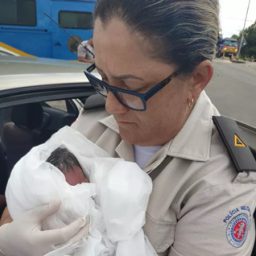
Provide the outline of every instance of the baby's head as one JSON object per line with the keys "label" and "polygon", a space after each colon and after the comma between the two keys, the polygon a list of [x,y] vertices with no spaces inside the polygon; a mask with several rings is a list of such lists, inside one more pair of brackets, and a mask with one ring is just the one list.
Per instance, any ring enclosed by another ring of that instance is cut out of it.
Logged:
{"label": "baby's head", "polygon": [[63,147],[59,147],[53,151],[49,157],[46,161],[50,163],[59,169],[64,175],[67,182],[68,183],[73,186],[79,184],[84,183],[88,183],[89,181],[87,177],[85,175],[76,157],[67,149]]}

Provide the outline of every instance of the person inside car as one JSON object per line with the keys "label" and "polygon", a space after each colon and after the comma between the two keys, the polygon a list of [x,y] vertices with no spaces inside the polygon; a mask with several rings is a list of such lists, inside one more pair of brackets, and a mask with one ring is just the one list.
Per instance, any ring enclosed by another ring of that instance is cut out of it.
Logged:
{"label": "person inside car", "polygon": [[[212,62],[218,37],[219,25],[219,0],[166,0],[162,1],[150,0],[98,0],[95,11],[94,33],[93,37],[96,67],[102,79],[94,77],[90,72],[93,67],[85,72],[90,82],[98,92],[106,97],[106,110],[110,115],[104,119],[93,122],[86,112],[82,112],[73,127],[84,133],[86,137],[113,156],[136,162],[154,178],[152,195],[149,202],[144,230],[157,253],[162,256],[232,255],[241,256],[250,255],[255,241],[255,231],[253,215],[255,210],[256,186],[256,174],[252,172],[237,172],[234,167],[212,121],[212,116],[220,114],[203,90],[212,78],[213,70]],[[58,207],[52,207],[44,216],[36,214],[36,208],[32,214],[34,221],[26,225],[26,230],[17,234],[13,230],[17,227],[24,227],[20,221],[0,229],[0,247],[8,256],[20,246],[5,240],[3,235],[14,235],[34,250],[44,243],[48,245],[56,244],[56,237],[52,238],[40,231],[40,220]],[[29,234],[25,231],[35,225],[39,227]],[[20,255],[32,255],[29,251]],[[37,236],[36,242],[32,237]]]}

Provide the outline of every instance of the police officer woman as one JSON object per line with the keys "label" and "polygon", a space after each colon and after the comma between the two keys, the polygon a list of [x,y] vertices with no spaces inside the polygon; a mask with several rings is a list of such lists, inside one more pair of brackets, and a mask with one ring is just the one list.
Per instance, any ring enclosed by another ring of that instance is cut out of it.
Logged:
{"label": "police officer woman", "polygon": [[[85,72],[88,79],[98,92],[106,97],[106,110],[110,115],[100,120],[96,120],[84,111],[80,115],[74,126],[92,141],[114,156],[137,162],[153,179],[153,191],[149,202],[144,229],[147,236],[158,254],[166,256],[230,255],[243,256],[251,254],[255,238],[253,214],[255,207],[256,190],[255,185],[256,180],[255,173],[237,173],[231,162],[212,121],[212,116],[219,113],[204,91],[213,74],[212,60],[215,52],[219,28],[219,5],[217,0],[97,0],[93,38],[95,54],[95,65],[102,79],[94,76],[91,68]],[[44,244],[45,240],[38,238],[35,243],[29,245],[33,248]],[[21,229],[20,237],[28,244],[29,239],[27,233]],[[0,246],[5,253],[2,243],[3,229],[0,228]],[[14,255],[7,249],[5,255]],[[21,225],[12,223],[13,227]]]}

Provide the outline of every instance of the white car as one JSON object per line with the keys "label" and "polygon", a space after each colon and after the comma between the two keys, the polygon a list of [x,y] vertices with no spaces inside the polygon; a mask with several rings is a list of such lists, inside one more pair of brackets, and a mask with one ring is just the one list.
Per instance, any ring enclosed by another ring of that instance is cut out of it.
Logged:
{"label": "white car", "polygon": [[76,119],[81,108],[86,108],[95,114],[103,112],[104,106],[104,99],[99,95],[95,94],[95,90],[89,84],[83,72],[88,65],[79,63],[75,61],[69,61],[21,57],[5,56],[0,56],[0,167],[0,194],[4,194],[6,183],[11,170],[14,164],[29,150],[34,146],[45,141],[55,132],[65,125],[71,125]]}

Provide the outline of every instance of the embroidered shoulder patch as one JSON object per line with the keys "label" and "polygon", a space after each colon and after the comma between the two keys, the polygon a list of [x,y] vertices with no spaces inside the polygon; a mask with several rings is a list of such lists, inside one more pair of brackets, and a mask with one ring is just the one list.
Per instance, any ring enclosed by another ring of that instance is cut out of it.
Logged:
{"label": "embroidered shoulder patch", "polygon": [[226,231],[227,238],[229,242],[232,246],[237,248],[241,247],[244,243],[247,237],[249,224],[249,219],[247,214],[243,213],[233,217],[229,222],[227,226]]}

